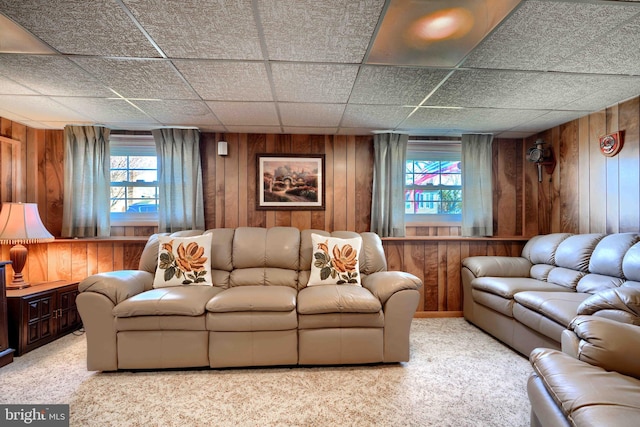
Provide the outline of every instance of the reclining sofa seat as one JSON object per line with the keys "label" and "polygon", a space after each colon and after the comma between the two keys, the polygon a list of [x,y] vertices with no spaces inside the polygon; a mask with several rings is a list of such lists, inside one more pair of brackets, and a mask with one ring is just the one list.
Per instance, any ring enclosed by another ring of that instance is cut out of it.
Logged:
{"label": "reclining sofa seat", "polygon": [[[212,235],[211,268],[214,286],[182,286],[153,289],[153,281],[157,264],[159,234],[151,236],[142,253],[138,270],[102,273],[88,277],[80,283],[77,303],[87,334],[87,365],[89,370],[146,369],[164,368],[261,366],[272,365],[370,363],[407,361],[409,357],[409,331],[412,318],[418,303],[420,280],[408,273],[386,271],[386,261],[380,238],[374,233],[335,232],[330,233],[320,230],[301,230],[291,227],[242,227],[234,229],[214,229],[203,232]],[[363,286],[343,285],[308,286],[312,256],[312,233],[342,238],[362,237],[363,245],[358,258]],[[187,231],[171,234],[176,237],[199,235],[201,231]]]}
{"label": "reclining sofa seat", "polygon": [[592,314],[628,323],[640,324],[640,317],[626,309],[624,301],[639,288],[640,272],[640,237],[637,233],[597,234],[581,234],[555,233],[536,236],[529,240],[523,249],[521,257],[484,256],[465,258],[462,263],[463,299],[463,314],[466,319],[526,356],[536,347],[560,349],[562,332],[568,327],[573,318],[579,314]]}

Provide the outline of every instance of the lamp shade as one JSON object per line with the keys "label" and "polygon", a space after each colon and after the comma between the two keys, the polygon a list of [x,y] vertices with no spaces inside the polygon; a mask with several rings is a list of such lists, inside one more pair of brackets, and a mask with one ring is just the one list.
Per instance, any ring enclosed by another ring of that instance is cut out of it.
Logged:
{"label": "lamp shade", "polygon": [[33,203],[3,203],[0,213],[0,244],[22,244],[37,243],[53,241],[54,237],[44,226],[40,218],[37,204]]}

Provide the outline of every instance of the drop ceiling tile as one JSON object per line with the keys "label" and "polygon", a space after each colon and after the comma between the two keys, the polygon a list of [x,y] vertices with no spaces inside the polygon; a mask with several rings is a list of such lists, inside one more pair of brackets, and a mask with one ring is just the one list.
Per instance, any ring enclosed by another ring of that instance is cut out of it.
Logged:
{"label": "drop ceiling tile", "polygon": [[178,73],[168,61],[157,60],[110,59],[104,58],[76,58],[72,60],[104,84],[125,98],[164,99],[198,99],[197,95],[182,79]]}
{"label": "drop ceiling tile", "polygon": [[593,3],[581,1],[577,2],[536,0],[529,0],[521,3],[519,8],[509,17],[472,52],[463,63],[464,67],[531,70],[545,70],[584,47],[601,40],[604,33],[609,37],[610,30],[639,12],[636,7],[625,7],[624,3],[604,2]]}
{"label": "drop ceiling tile", "polygon": [[35,92],[20,84],[2,76],[0,76],[0,94],[13,95],[35,95]]}
{"label": "drop ceiling tile", "polygon": [[264,126],[242,125],[235,126],[231,125],[229,126],[225,126],[230,133],[246,133],[269,134],[278,134],[282,133],[282,129],[278,126]]}
{"label": "drop ceiling tile", "polygon": [[298,134],[321,135],[333,135],[337,133],[338,129],[337,127],[290,127],[284,126],[283,130],[285,134]]}
{"label": "drop ceiling tile", "polygon": [[587,45],[582,49],[551,68],[555,70],[591,73],[618,74],[640,75],[640,52],[637,48],[640,44],[640,8],[636,8],[639,13],[633,20],[616,29],[607,31],[606,35]]}
{"label": "drop ceiling tile", "polygon": [[527,132],[537,132],[548,129],[567,122],[571,121],[589,114],[589,111],[551,111],[530,121],[523,122],[509,129],[510,131]]}
{"label": "drop ceiling tile", "polygon": [[125,123],[147,123],[150,125],[159,125],[159,122],[149,117],[125,101],[121,99],[91,98],[65,97],[55,97],[53,99],[69,108],[77,111],[81,111],[96,122],[102,124],[118,122]]}
{"label": "drop ceiling tile", "polygon": [[532,72],[497,70],[461,70],[456,72],[426,101],[425,105],[432,106],[475,107],[529,109],[555,109],[590,95],[595,91],[605,88],[609,83],[611,77],[596,75],[560,73],[552,72]]}
{"label": "drop ceiling tile", "polygon": [[310,102],[343,103],[347,102],[357,74],[358,67],[349,65],[306,64],[300,63],[275,63],[271,65],[277,101],[286,102]]}
{"label": "drop ceiling tile", "polygon": [[40,94],[49,95],[72,96],[87,96],[106,97],[115,95],[109,89],[93,78],[71,61],[59,56],[35,55],[18,55],[9,54],[0,56],[0,74],[5,76]]}
{"label": "drop ceiling tile", "polygon": [[[25,121],[21,123],[35,129],[52,129],[63,130],[66,125],[71,124],[67,122],[51,121]],[[88,121],[84,123],[88,125],[92,122]],[[80,122],[76,122],[77,125]]]}
{"label": "drop ceiling tile", "polygon": [[357,105],[349,104],[346,109],[340,126],[349,127],[361,127],[379,129],[393,129],[401,123],[412,112],[414,108],[408,107],[373,105]]}
{"label": "drop ceiling tile", "polygon": [[204,101],[161,100],[155,101],[143,100],[133,101],[135,105],[142,109],[145,113],[166,125],[177,125],[181,126],[198,125],[221,125]]}
{"label": "drop ceiling tile", "polygon": [[603,78],[599,85],[589,85],[590,91],[585,96],[578,98],[559,107],[564,110],[580,110],[597,111],[605,108],[634,96],[640,94],[640,76],[609,76]]}
{"label": "drop ceiling tile", "polygon": [[173,60],[173,62],[178,69],[203,100],[230,101],[272,101],[271,88],[264,63],[254,62],[234,62]]}
{"label": "drop ceiling tile", "polygon": [[111,0],[74,0],[56,1],[24,0],[18,1],[0,0],[0,10],[6,15],[57,50],[62,53],[71,54],[152,57],[159,57],[158,52],[151,44],[118,4],[118,2]]}
{"label": "drop ceiling tile", "polygon": [[258,32],[253,14],[252,1],[224,0],[211,1],[191,0],[152,0],[148,1],[122,0],[137,19],[168,57],[175,58],[245,59],[250,60],[263,59]]}
{"label": "drop ceiling tile", "polygon": [[297,126],[320,127],[338,127],[343,113],[345,109],[345,104],[314,104],[292,103],[279,103],[278,107],[280,111],[281,118],[283,126]]}
{"label": "drop ceiling tile", "polygon": [[280,124],[274,103],[260,102],[220,102],[208,101],[207,104],[225,127],[234,125],[267,126],[279,126]]}
{"label": "drop ceiling tile", "polygon": [[411,105],[416,106],[446,77],[449,71],[423,68],[393,67],[383,66],[362,66],[358,75],[349,102],[359,104]]}
{"label": "drop ceiling tile", "polygon": [[384,0],[327,0],[323,1],[311,0],[282,1],[258,0],[258,6],[266,45],[270,60],[357,63],[362,61],[384,5]]}
{"label": "drop ceiling tile", "polygon": [[337,134],[340,135],[371,135],[374,130],[382,130],[378,128],[377,128],[355,127],[357,128],[349,127],[341,127],[340,129],[339,127]]}
{"label": "drop ceiling tile", "polygon": [[410,132],[414,130],[424,128],[443,131],[478,132],[498,132],[512,129],[516,125],[533,120],[546,112],[538,110],[515,110],[482,108],[446,109],[432,108],[420,108],[399,126],[397,130]]}
{"label": "drop ceiling tile", "polygon": [[67,108],[54,100],[47,97],[32,96],[0,95],[0,108],[10,110],[11,112],[28,120],[37,121],[71,121],[92,119],[88,115],[82,114],[74,110]]}

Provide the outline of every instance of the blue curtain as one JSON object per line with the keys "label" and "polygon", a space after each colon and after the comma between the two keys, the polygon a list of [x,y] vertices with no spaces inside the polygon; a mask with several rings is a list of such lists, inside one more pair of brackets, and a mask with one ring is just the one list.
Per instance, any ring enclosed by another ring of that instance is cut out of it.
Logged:
{"label": "blue curtain", "polygon": [[110,235],[110,174],[109,129],[97,126],[66,126],[64,130],[65,143],[64,164],[64,185],[62,237],[106,237]]}
{"label": "blue curtain", "polygon": [[158,157],[159,215],[159,232],[171,232],[195,229],[203,230],[205,226],[204,219],[203,187],[199,145],[200,141],[200,132],[196,129],[157,129],[152,131],[155,142]]}
{"label": "blue curtain", "polygon": [[493,236],[492,159],[492,146],[493,134],[463,134],[461,142],[462,178],[462,194],[463,202],[461,235],[466,236]]}
{"label": "blue curtain", "polygon": [[408,135],[393,133],[374,134],[374,162],[373,185],[371,216],[371,231],[382,237],[405,237],[404,194],[406,152],[408,141]]}

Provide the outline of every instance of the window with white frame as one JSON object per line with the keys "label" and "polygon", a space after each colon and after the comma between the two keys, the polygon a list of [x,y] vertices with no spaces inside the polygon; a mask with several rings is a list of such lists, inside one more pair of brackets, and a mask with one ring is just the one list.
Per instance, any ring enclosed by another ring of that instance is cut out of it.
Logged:
{"label": "window with white frame", "polygon": [[462,179],[460,141],[438,141],[410,140],[408,145],[405,172],[405,222],[457,222],[461,221],[462,205]]}
{"label": "window with white frame", "polygon": [[157,156],[154,140],[151,135],[118,135],[110,135],[110,211],[112,223],[122,223],[153,222],[158,220],[158,197]]}

